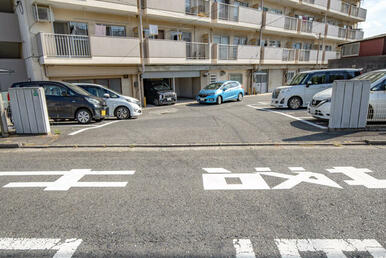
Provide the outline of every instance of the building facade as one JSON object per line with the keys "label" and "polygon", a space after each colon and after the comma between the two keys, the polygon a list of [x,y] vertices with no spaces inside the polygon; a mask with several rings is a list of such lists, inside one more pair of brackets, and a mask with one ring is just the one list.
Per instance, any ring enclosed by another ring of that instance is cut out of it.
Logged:
{"label": "building facade", "polygon": [[255,0],[161,0],[17,0],[19,21],[24,44],[24,57],[29,57],[27,64],[28,79],[37,80],[48,79],[75,82],[89,81],[105,85],[115,90],[140,99],[146,98],[146,85],[158,80],[162,80],[174,88],[179,97],[193,98],[201,88],[213,81],[226,80],[238,80],[248,92],[265,92],[274,87],[284,84],[298,71],[322,67],[326,67],[329,59],[335,59],[339,53],[337,49],[338,44],[363,38],[363,32],[357,28],[357,24],[366,19],[366,10],[362,9],[358,0]]}
{"label": "building facade", "polygon": [[12,0],[2,0],[0,3],[0,92],[7,90],[12,83],[16,81],[22,81],[27,79],[25,63],[22,57],[22,42],[19,27],[18,18],[15,12],[15,8]]}

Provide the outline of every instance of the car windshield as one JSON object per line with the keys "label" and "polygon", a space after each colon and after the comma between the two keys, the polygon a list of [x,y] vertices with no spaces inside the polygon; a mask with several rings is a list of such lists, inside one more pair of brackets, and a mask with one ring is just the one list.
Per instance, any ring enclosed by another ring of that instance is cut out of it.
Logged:
{"label": "car windshield", "polygon": [[158,91],[160,91],[171,90],[169,86],[170,85],[164,84],[159,84],[152,87],[152,88]]}
{"label": "car windshield", "polygon": [[204,88],[207,90],[216,90],[220,88],[223,84],[224,83],[212,83],[208,85]]}
{"label": "car windshield", "polygon": [[78,86],[70,83],[61,82],[64,84],[68,87],[73,91],[81,95],[91,96],[91,94],[85,90]]}
{"label": "car windshield", "polygon": [[383,72],[369,72],[361,75],[352,79],[353,80],[368,80],[372,83],[373,83],[381,78],[386,76],[386,71],[381,71]]}
{"label": "car windshield", "polygon": [[295,76],[292,80],[289,85],[293,85],[291,86],[303,84],[308,74],[306,73],[300,73],[296,75]]}

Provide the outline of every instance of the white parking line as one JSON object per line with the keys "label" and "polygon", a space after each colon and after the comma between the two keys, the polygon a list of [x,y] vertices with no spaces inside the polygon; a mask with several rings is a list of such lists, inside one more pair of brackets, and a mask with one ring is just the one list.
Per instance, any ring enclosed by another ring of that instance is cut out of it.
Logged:
{"label": "white parking line", "polygon": [[71,258],[80,244],[82,243],[82,239],[68,239],[61,242],[61,239],[45,238],[0,238],[0,250],[14,250],[12,251],[19,250],[58,250],[53,257],[56,258]]}
{"label": "white parking line", "polygon": [[329,129],[325,126],[322,126],[304,119],[287,114],[282,112],[276,111],[270,109],[257,107],[258,106],[248,105],[246,106],[254,108],[258,110],[266,111],[282,115],[293,119],[304,123],[324,130]]}
{"label": "white parking line", "polygon": [[256,257],[254,251],[253,252],[253,247],[251,242],[250,239],[234,239],[233,242],[234,247],[236,250],[236,258],[254,258]]}
{"label": "white parking line", "polygon": [[122,121],[120,120],[116,121],[114,121],[104,124],[92,127],[86,128],[73,132],[68,135],[72,136],[88,130],[97,129],[111,124],[116,123]]}

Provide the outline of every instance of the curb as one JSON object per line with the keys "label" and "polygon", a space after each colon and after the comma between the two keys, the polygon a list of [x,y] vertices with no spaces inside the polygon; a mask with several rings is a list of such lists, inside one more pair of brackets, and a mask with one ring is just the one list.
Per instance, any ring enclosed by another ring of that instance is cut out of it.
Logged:
{"label": "curb", "polygon": [[371,145],[386,145],[386,140],[365,140],[366,144]]}
{"label": "curb", "polygon": [[22,146],[22,144],[18,143],[12,143],[8,144],[0,144],[0,149],[6,149],[21,148]]}

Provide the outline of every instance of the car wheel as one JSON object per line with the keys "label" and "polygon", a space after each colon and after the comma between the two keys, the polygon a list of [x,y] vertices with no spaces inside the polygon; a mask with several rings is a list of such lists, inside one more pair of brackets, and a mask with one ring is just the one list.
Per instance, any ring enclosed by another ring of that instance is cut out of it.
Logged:
{"label": "car wheel", "polygon": [[374,118],[374,110],[372,106],[370,104],[369,106],[367,119],[369,119],[370,120]]}
{"label": "car wheel", "polygon": [[217,102],[215,102],[219,105],[222,104],[222,97],[220,96],[217,97]]}
{"label": "car wheel", "polygon": [[237,100],[238,101],[242,101],[243,99],[243,94],[241,93],[239,93]]}
{"label": "car wheel", "polygon": [[130,112],[128,108],[123,106],[119,107],[118,107],[115,112],[116,116],[119,120],[122,120],[130,118]]}
{"label": "car wheel", "polygon": [[293,97],[289,99],[288,103],[288,107],[293,110],[299,109],[300,108],[302,104],[302,100],[298,97]]}
{"label": "car wheel", "polygon": [[86,109],[81,109],[77,111],[76,116],[77,121],[82,124],[87,124],[91,122],[92,116],[90,112]]}
{"label": "car wheel", "polygon": [[155,98],[154,103],[157,107],[159,105],[159,101],[160,100],[156,99]]}

